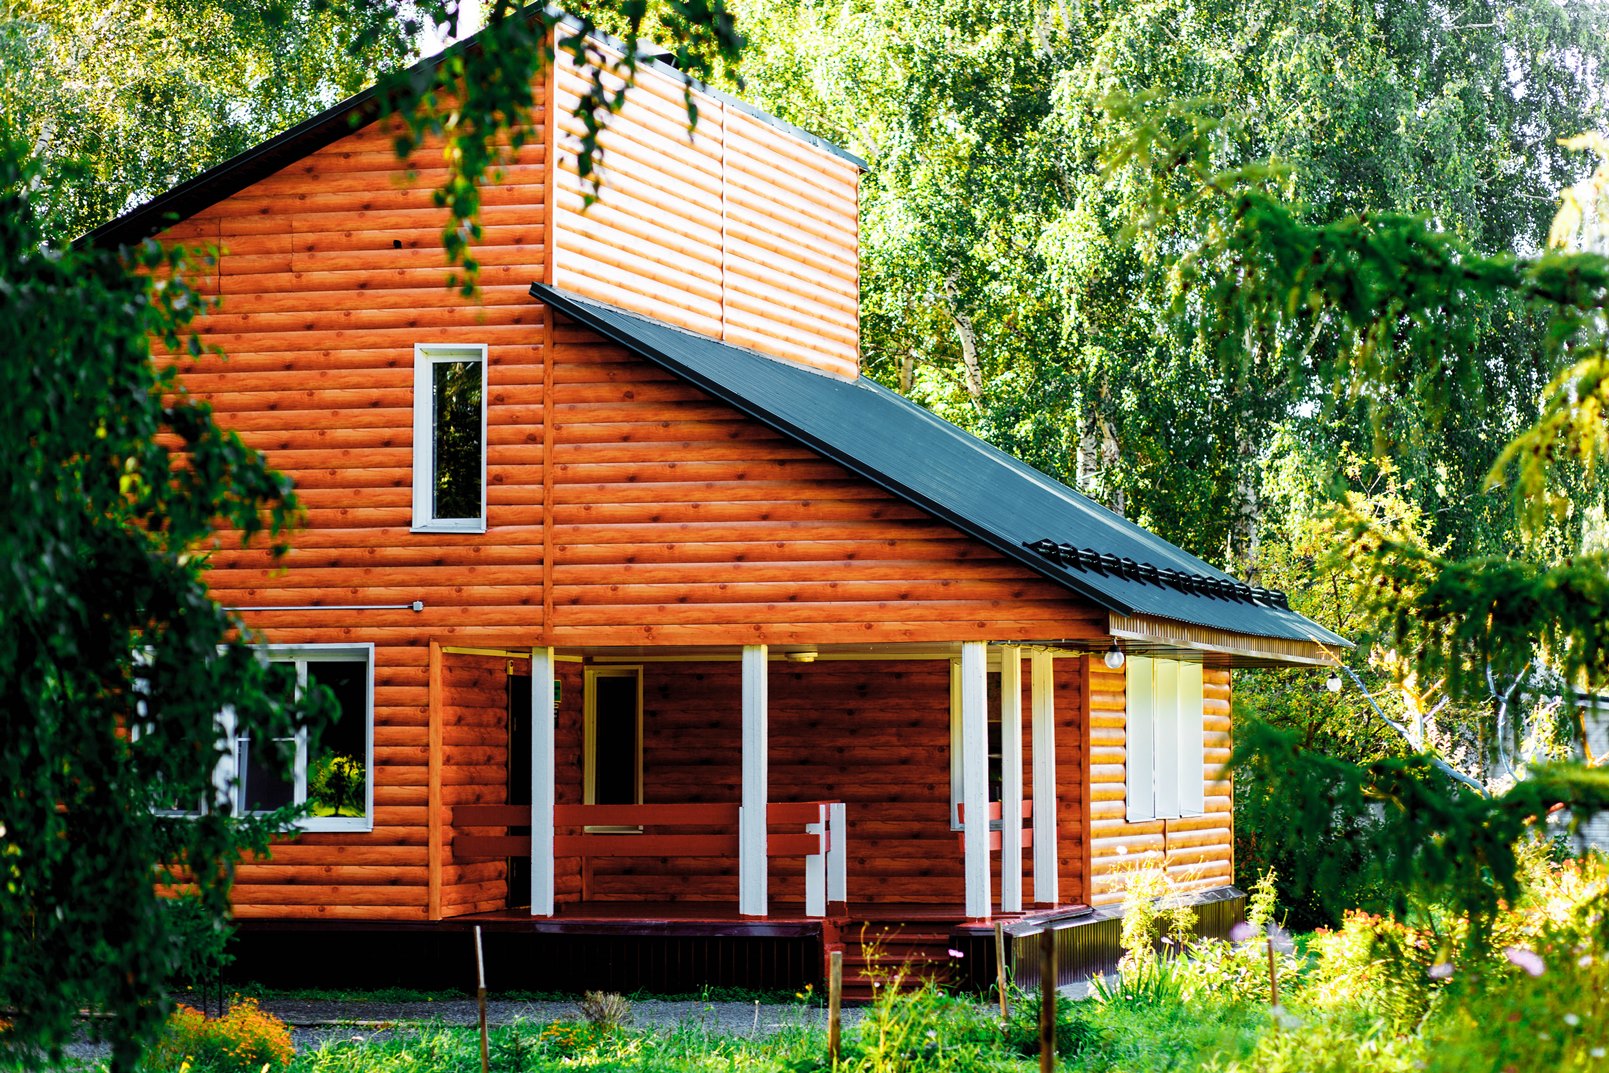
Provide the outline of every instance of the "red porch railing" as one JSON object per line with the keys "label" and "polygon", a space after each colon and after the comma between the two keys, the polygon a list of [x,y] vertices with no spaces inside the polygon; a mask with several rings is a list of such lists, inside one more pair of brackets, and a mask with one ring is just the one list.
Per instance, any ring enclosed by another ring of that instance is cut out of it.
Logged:
{"label": "red porch railing", "polygon": [[[559,834],[554,837],[554,857],[607,858],[643,857],[738,858],[741,848],[737,828],[742,806],[735,804],[653,804],[649,805],[555,805],[554,826],[583,829],[581,834]],[[792,832],[767,832],[767,857],[805,857],[806,914],[825,917],[827,903],[845,901],[845,806],[840,802],[776,802],[767,805],[767,826],[792,827]],[[530,826],[532,817],[530,806],[488,805],[458,805],[452,809],[452,850],[455,863],[530,855],[532,848],[530,835],[474,834],[465,829]],[[719,830],[707,833],[663,832],[660,828],[714,827]],[[587,828],[633,828],[637,831],[592,831]]]}

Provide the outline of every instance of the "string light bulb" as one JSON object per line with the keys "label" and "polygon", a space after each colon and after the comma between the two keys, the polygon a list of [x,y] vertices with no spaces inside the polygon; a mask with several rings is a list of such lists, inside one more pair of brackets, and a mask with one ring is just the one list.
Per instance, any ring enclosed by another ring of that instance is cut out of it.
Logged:
{"label": "string light bulb", "polygon": [[1342,680],[1338,672],[1332,670],[1325,682],[1325,688],[1332,693],[1337,693],[1341,691],[1343,684]]}

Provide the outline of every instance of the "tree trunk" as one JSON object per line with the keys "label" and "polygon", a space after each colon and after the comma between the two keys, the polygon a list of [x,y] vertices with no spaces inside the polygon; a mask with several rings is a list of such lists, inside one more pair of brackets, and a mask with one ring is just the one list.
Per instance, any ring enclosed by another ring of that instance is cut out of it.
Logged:
{"label": "tree trunk", "polygon": [[901,357],[899,371],[899,390],[901,394],[908,395],[912,390],[914,383],[915,351],[911,348],[906,348]]}
{"label": "tree trunk", "polygon": [[1126,507],[1124,494],[1111,479],[1121,459],[1121,449],[1112,426],[1093,404],[1086,403],[1080,416],[1075,465],[1075,481],[1079,491],[1122,515]]}
{"label": "tree trunk", "polygon": [[961,345],[964,380],[969,397],[975,402],[982,400],[985,389],[977,352],[976,332],[971,320],[962,310],[958,300],[959,292],[958,284],[953,277],[945,281],[945,293],[948,300],[948,311],[956,328]]}
{"label": "tree trunk", "polygon": [[1256,585],[1259,572],[1260,531],[1261,509],[1259,478],[1252,438],[1242,431],[1237,446],[1237,473],[1233,490],[1231,525],[1229,536],[1229,561],[1236,574],[1246,583]]}

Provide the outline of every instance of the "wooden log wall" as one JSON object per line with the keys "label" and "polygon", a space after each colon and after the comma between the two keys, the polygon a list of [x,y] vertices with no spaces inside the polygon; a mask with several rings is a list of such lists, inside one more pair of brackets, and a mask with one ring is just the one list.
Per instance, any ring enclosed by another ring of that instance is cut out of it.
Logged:
{"label": "wooden log wall", "polygon": [[[435,753],[433,778],[440,783],[440,808],[431,821],[438,826],[441,849],[440,888],[432,902],[441,917],[503,908],[507,898],[508,865],[503,861],[455,864],[452,855],[453,827],[447,822],[454,806],[462,804],[505,804],[508,799],[508,661],[500,657],[448,652],[441,654],[439,705],[432,715],[440,721],[440,743]],[[466,829],[475,834],[500,834],[502,830]]]}
{"label": "wooden log wall", "polygon": [[[646,66],[599,141],[604,150],[596,187],[582,183],[576,159],[584,127],[573,114],[592,76],[563,51],[554,73],[556,144],[553,215],[554,285],[715,338],[848,379],[858,375],[858,167],[709,93],[695,91],[699,122],[690,128],[682,82]],[[596,192],[600,199],[589,208],[585,199]]]}
{"label": "wooden log wall", "polygon": [[[271,861],[244,865],[234,896],[241,918],[423,920],[431,916],[429,641],[462,637],[531,639],[542,629],[544,310],[527,293],[546,263],[542,224],[547,164],[545,145],[527,144],[484,195],[481,299],[468,303],[449,288],[439,237],[446,213],[431,204],[431,188],[444,177],[438,148],[423,149],[407,166],[395,159],[390,128],[374,123],[168,230],[165,240],[221,247],[221,257],[199,283],[223,305],[200,322],[205,339],[229,356],[182,362],[185,385],[212,404],[219,419],[293,478],[307,518],[279,565],[227,533],[218,539],[208,583],[225,606],[284,607],[246,615],[270,642],[374,642],[375,814],[371,833],[313,833],[274,847]],[[419,342],[488,343],[488,507],[496,526],[488,535],[411,534],[413,346]],[[479,871],[453,872],[438,860],[436,893],[454,912],[489,900],[454,902],[456,887],[486,882]],[[426,609],[340,611],[345,604],[408,604],[419,599]],[[449,749],[487,749],[467,742]]]}
{"label": "wooden log wall", "polygon": [[1093,890],[1091,905],[1121,903],[1127,875],[1137,867],[1163,865],[1173,881],[1186,891],[1208,890],[1233,883],[1233,799],[1231,782],[1219,776],[1232,750],[1230,713],[1231,671],[1208,666],[1204,673],[1205,705],[1205,810],[1204,815],[1130,823],[1126,821],[1125,779],[1126,703],[1124,670],[1110,671],[1100,661],[1091,660],[1091,843]]}
{"label": "wooden log wall", "polygon": [[1057,585],[641,359],[583,329],[559,323],[554,330],[554,389],[552,397],[552,606],[549,635],[555,645],[721,644],[999,640],[1104,636],[1104,617]]}

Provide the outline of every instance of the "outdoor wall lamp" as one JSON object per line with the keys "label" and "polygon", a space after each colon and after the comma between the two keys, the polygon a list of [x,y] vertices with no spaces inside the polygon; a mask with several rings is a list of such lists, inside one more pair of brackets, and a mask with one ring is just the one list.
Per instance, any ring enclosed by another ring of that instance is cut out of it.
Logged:
{"label": "outdoor wall lamp", "polygon": [[1105,666],[1112,670],[1121,669],[1125,663],[1125,656],[1114,640],[1103,658]]}

